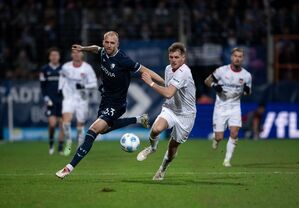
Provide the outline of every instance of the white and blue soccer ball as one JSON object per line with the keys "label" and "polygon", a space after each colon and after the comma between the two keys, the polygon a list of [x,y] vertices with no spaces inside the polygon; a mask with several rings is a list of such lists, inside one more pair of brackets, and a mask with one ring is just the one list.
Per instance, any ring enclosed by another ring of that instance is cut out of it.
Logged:
{"label": "white and blue soccer ball", "polygon": [[121,137],[120,142],[120,144],[122,149],[127,152],[133,152],[137,150],[140,144],[140,140],[138,136],[132,133],[126,133]]}

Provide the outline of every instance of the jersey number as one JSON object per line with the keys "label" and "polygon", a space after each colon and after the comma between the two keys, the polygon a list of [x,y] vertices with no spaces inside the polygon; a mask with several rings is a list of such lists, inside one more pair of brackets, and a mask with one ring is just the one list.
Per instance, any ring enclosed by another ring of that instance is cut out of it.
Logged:
{"label": "jersey number", "polygon": [[115,111],[115,109],[113,108],[106,108],[103,112],[104,116],[105,115],[113,116]]}

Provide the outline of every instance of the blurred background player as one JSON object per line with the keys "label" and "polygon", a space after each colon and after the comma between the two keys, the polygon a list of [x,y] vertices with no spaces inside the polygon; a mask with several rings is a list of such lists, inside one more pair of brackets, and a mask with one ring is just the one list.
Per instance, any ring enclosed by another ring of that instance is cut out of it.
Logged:
{"label": "blurred background player", "polygon": [[66,142],[66,146],[63,153],[67,156],[71,153],[72,140],[71,131],[71,122],[74,114],[75,114],[77,123],[77,130],[78,146],[82,145],[84,138],[84,125],[88,115],[88,108],[89,100],[88,102],[89,90],[92,89],[97,88],[97,79],[94,71],[92,67],[87,63],[83,59],[83,52],[76,50],[72,50],[71,55],[72,61],[65,63],[62,67],[59,82],[59,90],[61,90],[63,95],[62,110],[63,125]]}
{"label": "blurred background player", "polygon": [[231,64],[222,66],[218,68],[210,75],[206,78],[205,83],[208,87],[212,87],[216,92],[216,100],[214,108],[213,117],[213,132],[214,130],[213,146],[212,144],[213,149],[217,149],[219,143],[224,137],[224,132],[228,125],[230,132],[230,136],[227,143],[226,152],[225,158],[223,164],[226,167],[230,167],[231,165],[230,161],[231,159],[238,140],[238,133],[239,129],[242,125],[241,117],[240,98],[242,94],[249,95],[251,92],[251,75],[248,71],[241,67],[244,57],[244,50],[241,48],[234,48],[231,53]]}
{"label": "blurred background player", "polygon": [[53,47],[48,50],[48,55],[49,63],[45,65],[41,68],[40,75],[40,81],[42,94],[44,102],[47,108],[46,111],[46,115],[48,118],[48,123],[49,145],[49,153],[51,156],[54,152],[54,141],[55,129],[58,122],[59,127],[58,146],[58,151],[61,155],[63,152],[63,133],[61,116],[62,116],[61,112],[62,108],[62,98],[58,92],[58,88],[59,74],[62,68],[60,62],[60,53],[58,48]]}
{"label": "blurred background player", "polygon": [[263,130],[262,125],[262,119],[265,112],[265,104],[263,103],[259,103],[258,107],[252,111],[251,111],[246,115],[243,118],[243,125],[242,127],[244,131],[244,137],[246,138],[250,138],[256,140],[257,140],[260,138],[260,134],[262,131]]}
{"label": "blurred background player", "polygon": [[126,111],[127,102],[126,102],[128,90],[131,80],[131,72],[139,72],[142,74],[146,72],[155,80],[160,83],[164,83],[164,80],[159,75],[138,63],[130,59],[123,51],[119,49],[119,38],[118,33],[112,31],[104,33],[103,48],[96,45],[89,46],[73,45],[72,47],[73,51],[81,52],[82,51],[92,52],[98,54],[100,62],[99,68],[101,73],[101,77],[103,85],[102,99],[100,105],[98,113],[98,117],[90,127],[86,134],[84,142],[78,149],[71,162],[62,169],[55,173],[58,178],[63,178],[69,174],[74,168],[89,152],[98,134],[104,134],[112,130],[126,126],[130,124],[139,123],[148,128],[148,118],[146,114],[138,117],[126,118],[120,118]]}
{"label": "blurred background player", "polygon": [[151,129],[149,140],[151,145],[140,152],[137,157],[138,162],[146,159],[148,155],[156,151],[158,142],[158,137],[161,132],[167,129],[172,129],[168,146],[168,150],[166,152],[161,165],[152,180],[163,180],[167,168],[171,161],[175,158],[177,151],[179,145],[187,141],[189,135],[193,127],[196,115],[195,87],[190,68],[185,64],[186,54],[185,46],[181,43],[174,43],[168,48],[170,65],[167,66],[165,70],[165,86],[161,86],[152,81],[151,77],[146,73],[142,74],[142,79],[157,92],[166,98],[166,99],[162,107],[162,111],[156,119]]}

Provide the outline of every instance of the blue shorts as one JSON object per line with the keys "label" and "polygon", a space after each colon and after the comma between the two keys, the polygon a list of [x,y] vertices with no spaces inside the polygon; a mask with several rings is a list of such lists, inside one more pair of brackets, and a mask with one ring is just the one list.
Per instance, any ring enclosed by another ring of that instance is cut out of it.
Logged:
{"label": "blue shorts", "polygon": [[101,104],[98,111],[98,118],[100,118],[106,121],[109,127],[111,127],[113,124],[113,122],[123,115],[126,111],[126,104],[120,106],[116,106],[104,104]]}
{"label": "blue shorts", "polygon": [[47,106],[47,108],[45,114],[47,117],[54,116],[58,117],[62,117],[62,104],[60,101],[59,103],[55,103],[51,106]]}

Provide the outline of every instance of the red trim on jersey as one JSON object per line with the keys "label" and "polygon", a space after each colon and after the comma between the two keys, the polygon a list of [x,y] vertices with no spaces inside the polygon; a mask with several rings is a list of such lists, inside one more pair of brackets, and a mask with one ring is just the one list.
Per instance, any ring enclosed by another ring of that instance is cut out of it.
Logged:
{"label": "red trim on jersey", "polygon": [[241,71],[242,69],[241,65],[239,69],[237,69],[234,65],[230,64],[230,68],[233,72],[237,72],[237,73]]}
{"label": "red trim on jersey", "polygon": [[242,68],[241,69],[241,65],[238,70],[234,65],[230,64],[230,69],[234,72],[238,72],[236,73],[240,72]]}

